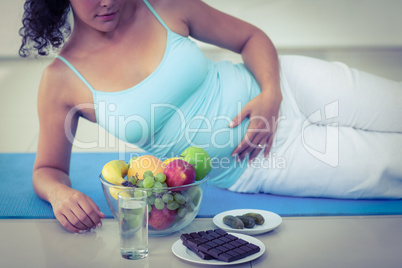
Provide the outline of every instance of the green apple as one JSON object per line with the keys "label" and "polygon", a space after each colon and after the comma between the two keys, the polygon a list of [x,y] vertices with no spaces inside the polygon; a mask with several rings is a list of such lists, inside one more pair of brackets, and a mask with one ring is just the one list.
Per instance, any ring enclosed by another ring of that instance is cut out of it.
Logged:
{"label": "green apple", "polygon": [[210,171],[212,167],[211,160],[210,156],[208,154],[204,149],[194,146],[190,146],[183,151],[180,156],[183,160],[189,163],[194,167],[196,175],[196,179],[197,181],[203,179]]}
{"label": "green apple", "polygon": [[128,163],[128,168],[130,168],[131,164],[134,160],[138,158],[138,156],[131,158]]}

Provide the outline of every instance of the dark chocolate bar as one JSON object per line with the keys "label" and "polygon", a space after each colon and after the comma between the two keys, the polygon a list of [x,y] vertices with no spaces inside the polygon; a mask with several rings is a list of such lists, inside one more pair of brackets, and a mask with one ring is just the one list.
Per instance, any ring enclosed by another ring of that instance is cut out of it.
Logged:
{"label": "dark chocolate bar", "polygon": [[179,237],[183,242],[183,244],[203,259],[217,259],[226,262],[230,262],[238,260],[251,255],[260,251],[259,247],[255,245],[219,229],[183,234]]}
{"label": "dark chocolate bar", "polygon": [[184,245],[191,250],[201,258],[201,259],[206,260],[215,259],[212,256],[201,251],[195,246],[194,247],[194,243],[188,243],[187,240],[193,238],[188,234],[182,234],[181,237],[180,237],[183,242],[183,246]]}

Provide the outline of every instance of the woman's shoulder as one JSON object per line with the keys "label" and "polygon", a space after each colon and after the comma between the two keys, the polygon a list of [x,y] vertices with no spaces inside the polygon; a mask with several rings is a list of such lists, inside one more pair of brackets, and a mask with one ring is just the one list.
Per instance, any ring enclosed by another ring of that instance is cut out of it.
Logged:
{"label": "woman's shoulder", "polygon": [[196,1],[202,1],[200,0],[147,0],[152,6],[161,7],[168,9],[174,9],[180,6],[185,6],[190,3]]}
{"label": "woman's shoulder", "polygon": [[69,71],[67,66],[61,61],[55,57],[50,63],[43,71],[40,83],[39,90],[39,95],[38,97],[58,105],[63,104],[67,105],[67,104],[71,103],[68,92],[72,90],[70,90],[74,86],[71,81],[71,75]]}
{"label": "woman's shoulder", "polygon": [[68,75],[66,75],[66,72],[68,68],[63,62],[56,58],[54,58],[50,63],[44,70],[42,74],[41,84],[41,88],[45,86],[46,86],[47,89],[49,86],[54,87],[56,86],[59,87],[66,84],[67,81],[68,83]]}
{"label": "woman's shoulder", "polygon": [[202,4],[202,0],[147,0],[150,4],[162,18],[171,30],[181,35],[185,36],[189,36],[189,22],[191,18],[197,10],[200,10],[200,4]]}
{"label": "woman's shoulder", "polygon": [[195,8],[203,1],[199,0],[148,0],[148,1],[154,8],[158,10],[162,10],[163,12],[179,14],[188,14],[190,10],[191,11],[197,11],[192,8]]}

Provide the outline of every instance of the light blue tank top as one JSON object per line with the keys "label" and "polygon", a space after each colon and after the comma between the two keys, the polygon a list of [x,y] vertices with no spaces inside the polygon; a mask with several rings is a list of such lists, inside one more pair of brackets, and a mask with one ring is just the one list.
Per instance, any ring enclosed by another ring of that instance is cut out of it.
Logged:
{"label": "light blue tank top", "polygon": [[212,159],[213,168],[210,173],[210,181],[220,187],[228,188],[238,179],[247,166],[246,162],[237,163],[230,154],[242,139],[247,129],[248,123],[247,119],[239,126],[232,129],[228,127],[228,123],[239,113],[242,107],[261,91],[253,77],[243,64],[234,64],[230,62],[214,62],[206,58],[195,42],[188,38],[175,33],[169,29],[147,0],[143,0],[150,10],[167,31],[167,41],[164,56],[156,70],[140,83],[123,91],[113,92],[98,91],[92,87],[73,65],[60,56],[56,57],[66,63],[92,92],[96,115],[98,124],[123,141],[136,145],[148,152],[163,159],[178,155],[189,146],[197,146],[206,150]]}

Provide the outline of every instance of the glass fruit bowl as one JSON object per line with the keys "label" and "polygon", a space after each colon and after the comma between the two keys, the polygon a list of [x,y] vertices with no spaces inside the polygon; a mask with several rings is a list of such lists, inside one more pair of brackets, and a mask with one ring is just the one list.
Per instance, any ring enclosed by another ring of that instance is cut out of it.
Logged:
{"label": "glass fruit bowl", "polygon": [[[208,175],[203,179],[190,184],[176,187],[167,187],[155,189],[140,188],[148,192],[149,226],[148,232],[150,236],[162,236],[170,234],[179,230],[185,227],[192,222],[198,213],[201,202],[206,181],[208,180]],[[103,178],[102,174],[99,175],[105,197],[111,211],[115,219],[118,220],[118,206],[117,193],[120,191],[129,189],[135,187],[128,187],[111,184]]]}

